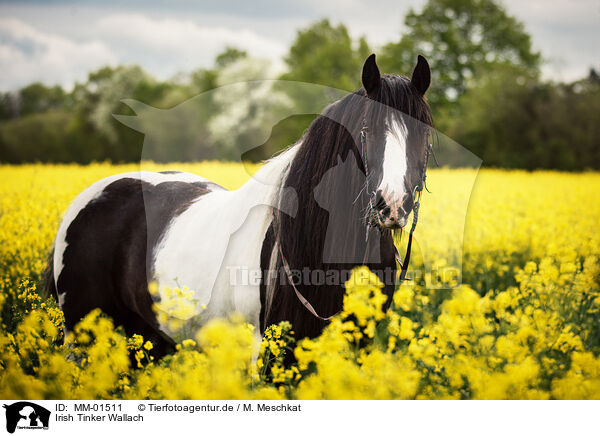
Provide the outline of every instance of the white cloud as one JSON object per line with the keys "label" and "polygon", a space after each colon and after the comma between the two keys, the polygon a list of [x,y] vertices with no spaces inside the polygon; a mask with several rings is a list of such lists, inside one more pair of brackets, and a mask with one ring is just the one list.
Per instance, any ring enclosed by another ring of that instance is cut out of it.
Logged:
{"label": "white cloud", "polygon": [[122,14],[112,14],[101,18],[95,25],[95,31],[98,37],[109,42],[119,54],[120,58],[129,63],[139,63],[161,78],[166,78],[177,72],[193,70],[199,67],[212,65],[216,57],[227,45],[246,50],[253,56],[267,59],[277,62],[285,52],[286,45],[276,40],[264,37],[253,31],[243,28],[231,28],[223,26],[201,26],[190,20],[178,18],[152,18],[141,14],[124,13]]}
{"label": "white cloud", "polygon": [[88,24],[85,35],[60,35],[37,28],[16,18],[0,19],[0,67],[2,74],[0,81],[0,90],[14,89],[35,81],[41,81],[48,84],[59,84],[69,87],[77,80],[85,80],[87,73],[107,64],[138,64],[159,78],[166,79],[179,72],[212,66],[215,58],[227,45],[247,50],[252,56],[272,60],[276,71],[281,70],[281,60],[289,42],[263,36],[252,30],[242,27],[200,25],[191,20],[182,18],[155,18],[136,13],[102,14]]}
{"label": "white cloud", "polygon": [[588,72],[588,68],[594,66],[598,69],[600,58],[600,50],[597,43],[600,38],[600,3],[596,0],[576,0],[567,2],[561,1],[533,0],[525,2],[521,0],[503,0],[508,12],[524,22],[526,31],[532,35],[532,41],[534,48],[540,50],[545,60],[542,70],[544,77],[559,80],[571,81],[584,77]]}
{"label": "white cloud", "polygon": [[[278,1],[277,14],[269,14],[252,6],[236,7],[236,0],[221,1],[218,7],[197,6],[187,2],[158,6],[154,1],[134,9],[99,1],[76,5],[70,2],[36,3],[0,3],[0,29],[0,89],[14,88],[34,80],[71,85],[74,80],[85,79],[86,73],[108,63],[138,64],[158,78],[165,79],[174,74],[212,65],[216,55],[229,45],[245,49],[253,56],[269,59],[280,71],[282,60],[298,29],[322,17],[329,17],[333,23],[344,22],[354,37],[365,34],[375,51],[386,42],[399,39],[404,32],[403,19],[410,6],[419,10],[426,0],[380,0],[375,4],[366,0],[327,1],[319,0],[300,0],[294,4]],[[567,80],[583,77],[591,65],[599,66],[598,31],[600,27],[600,5],[597,0],[550,1],[544,0],[502,0],[509,13],[525,23],[526,30],[531,33],[534,46],[541,51],[548,62],[544,67],[545,77]]]}
{"label": "white cloud", "polygon": [[392,41],[397,41],[402,35],[404,28],[404,17],[410,8],[420,9],[425,0],[400,1],[396,0],[379,0],[375,2],[368,0],[345,0],[343,2],[316,0],[302,0],[302,3],[309,5],[317,12],[318,16],[329,17],[334,24],[341,23],[346,25],[352,37],[357,38],[361,36],[366,36],[369,43],[377,47]]}
{"label": "white cloud", "polygon": [[502,2],[510,13],[529,23],[561,24],[569,27],[573,26],[576,27],[599,24],[600,14],[600,5],[597,0],[552,1],[544,0],[531,0],[524,2],[521,0],[504,0]]}
{"label": "white cloud", "polygon": [[35,81],[41,81],[48,84],[54,84],[58,83],[68,87],[78,80],[85,80],[88,72],[103,65],[116,63],[117,58],[103,42],[94,40],[90,41],[77,42],[58,35],[39,31],[30,25],[16,19],[0,19],[0,69],[3,73],[0,77],[0,89],[14,89]]}

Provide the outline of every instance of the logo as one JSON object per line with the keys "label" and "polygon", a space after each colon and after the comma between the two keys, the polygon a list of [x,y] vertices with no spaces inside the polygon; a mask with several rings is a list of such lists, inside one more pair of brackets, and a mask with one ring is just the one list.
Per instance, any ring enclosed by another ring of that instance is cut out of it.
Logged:
{"label": "logo", "polygon": [[9,433],[14,433],[16,429],[48,429],[50,416],[51,412],[45,408],[34,403],[25,401],[21,401],[8,405],[2,405],[6,410],[6,428]]}

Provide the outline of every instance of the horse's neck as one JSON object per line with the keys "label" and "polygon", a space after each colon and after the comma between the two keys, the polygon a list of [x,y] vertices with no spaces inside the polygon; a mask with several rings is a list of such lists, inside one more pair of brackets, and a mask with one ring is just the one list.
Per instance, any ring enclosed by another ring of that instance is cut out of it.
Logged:
{"label": "horse's neck", "polygon": [[[251,177],[249,181],[238,190],[238,194],[245,200],[249,200],[252,205],[266,205],[274,207],[280,207],[280,198],[284,195],[290,195],[295,196],[295,191],[288,189],[282,190],[282,185],[285,180],[285,176],[291,162],[294,158],[299,147],[298,143],[277,156],[269,160]],[[289,213],[295,211],[283,211]]]}
{"label": "horse's neck", "polygon": [[[293,193],[280,193],[278,207],[280,212],[275,237],[286,252],[290,262],[299,262],[293,267],[316,266],[320,264],[356,264],[368,262],[378,262],[380,254],[379,245],[381,235],[379,231],[365,226],[365,209],[368,203],[368,194],[365,188],[364,177],[354,154],[349,150],[342,159],[342,151],[335,151],[333,155],[340,154],[329,168],[317,168],[324,163],[317,163],[313,172],[307,169],[304,162],[294,162],[294,175],[300,167],[301,178],[288,179],[285,184]],[[299,210],[297,215],[286,210],[295,208],[304,208]],[[294,197],[289,196],[297,193],[294,189],[298,189],[299,198],[293,203]]]}

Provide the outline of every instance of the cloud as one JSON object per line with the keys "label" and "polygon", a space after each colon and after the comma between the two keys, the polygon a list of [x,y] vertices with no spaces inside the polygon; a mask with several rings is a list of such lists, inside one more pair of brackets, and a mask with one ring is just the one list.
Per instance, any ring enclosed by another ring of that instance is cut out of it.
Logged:
{"label": "cloud", "polygon": [[600,53],[597,42],[600,35],[600,5],[597,0],[580,0],[569,2],[549,2],[545,0],[532,0],[525,2],[518,0],[505,0],[508,12],[514,15],[525,24],[526,31],[532,34],[533,47],[541,51],[546,62],[542,69],[544,77],[559,80],[574,80],[584,77],[588,72],[588,68],[594,66],[599,67]]}
{"label": "cloud", "polygon": [[221,25],[200,25],[189,19],[179,18],[156,18],[137,13],[111,13],[100,17],[88,23],[84,40],[74,35],[59,35],[39,28],[15,18],[0,19],[0,68],[2,72],[0,86],[2,90],[15,89],[35,81],[41,81],[48,84],[60,84],[69,88],[76,81],[86,80],[87,73],[105,65],[128,64],[138,64],[160,79],[166,79],[177,73],[212,66],[215,58],[228,45],[246,50],[253,56],[273,61],[276,71],[281,70],[281,59],[287,48],[287,42],[260,35],[253,30],[239,26],[235,28]]}
{"label": "cloud", "polygon": [[190,20],[178,18],[154,18],[135,13],[120,13],[102,17],[95,25],[96,35],[116,50],[120,58],[127,62],[140,64],[161,78],[166,78],[180,71],[189,71],[202,66],[211,66],[217,56],[227,45],[246,50],[253,56],[267,59],[277,62],[285,52],[287,46],[282,42],[265,37],[245,28],[231,28],[223,26],[201,26]]}
{"label": "cloud", "polygon": [[[419,11],[426,0],[380,0],[375,7],[366,0],[346,0],[342,8],[339,3],[320,0],[299,0],[293,3],[280,0],[262,0],[259,5],[241,0],[224,0],[200,4],[187,0],[166,3],[155,0],[129,2],[114,0],[77,3],[61,0],[52,2],[0,3],[0,35],[0,89],[13,89],[35,80],[70,85],[76,80],[85,80],[86,73],[106,64],[138,64],[160,79],[166,79],[177,73],[212,66],[216,55],[229,45],[247,50],[251,55],[273,61],[277,71],[283,67],[282,60],[298,29],[320,18],[329,17],[333,23],[345,23],[354,37],[366,35],[375,52],[386,42],[398,40],[404,33],[403,18],[410,6]],[[534,47],[541,50],[548,62],[544,67],[545,77],[567,80],[583,77],[591,65],[598,66],[599,52],[596,43],[600,26],[600,7],[597,0],[586,0],[549,2],[545,0],[502,0],[509,13],[525,23],[526,30],[532,34]]]}
{"label": "cloud", "polygon": [[68,87],[78,80],[85,80],[88,72],[103,65],[116,63],[117,59],[109,47],[102,42],[96,40],[79,42],[57,35],[40,31],[17,19],[0,19],[0,69],[3,73],[0,77],[0,89],[14,89],[36,81],[41,81],[48,84],[60,84]]}

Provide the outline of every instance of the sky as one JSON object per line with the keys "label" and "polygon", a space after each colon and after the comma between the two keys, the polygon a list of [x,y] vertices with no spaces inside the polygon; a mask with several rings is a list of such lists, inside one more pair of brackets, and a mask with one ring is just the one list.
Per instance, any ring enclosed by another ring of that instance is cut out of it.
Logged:
{"label": "sky", "polygon": [[[69,89],[76,81],[85,81],[88,73],[105,65],[138,64],[160,80],[203,67],[211,67],[217,54],[227,46],[237,47],[248,51],[250,55],[272,60],[275,72],[284,68],[282,60],[295,36],[297,30],[320,18],[328,18],[334,23],[345,23],[354,38],[364,35],[374,51],[387,42],[399,40],[404,30],[403,17],[410,8],[420,9],[426,0],[353,0],[339,1],[317,0],[230,0],[208,1],[177,0],[171,1],[145,0],[88,0],[80,1],[54,0],[42,1],[22,0],[18,2],[0,0],[0,90],[13,90],[35,81],[40,81],[49,85],[59,84]],[[502,0],[507,11],[521,20],[532,37],[534,48],[540,50],[545,60],[543,74],[545,78],[568,81],[584,77],[592,66],[600,69],[600,0]]]}

